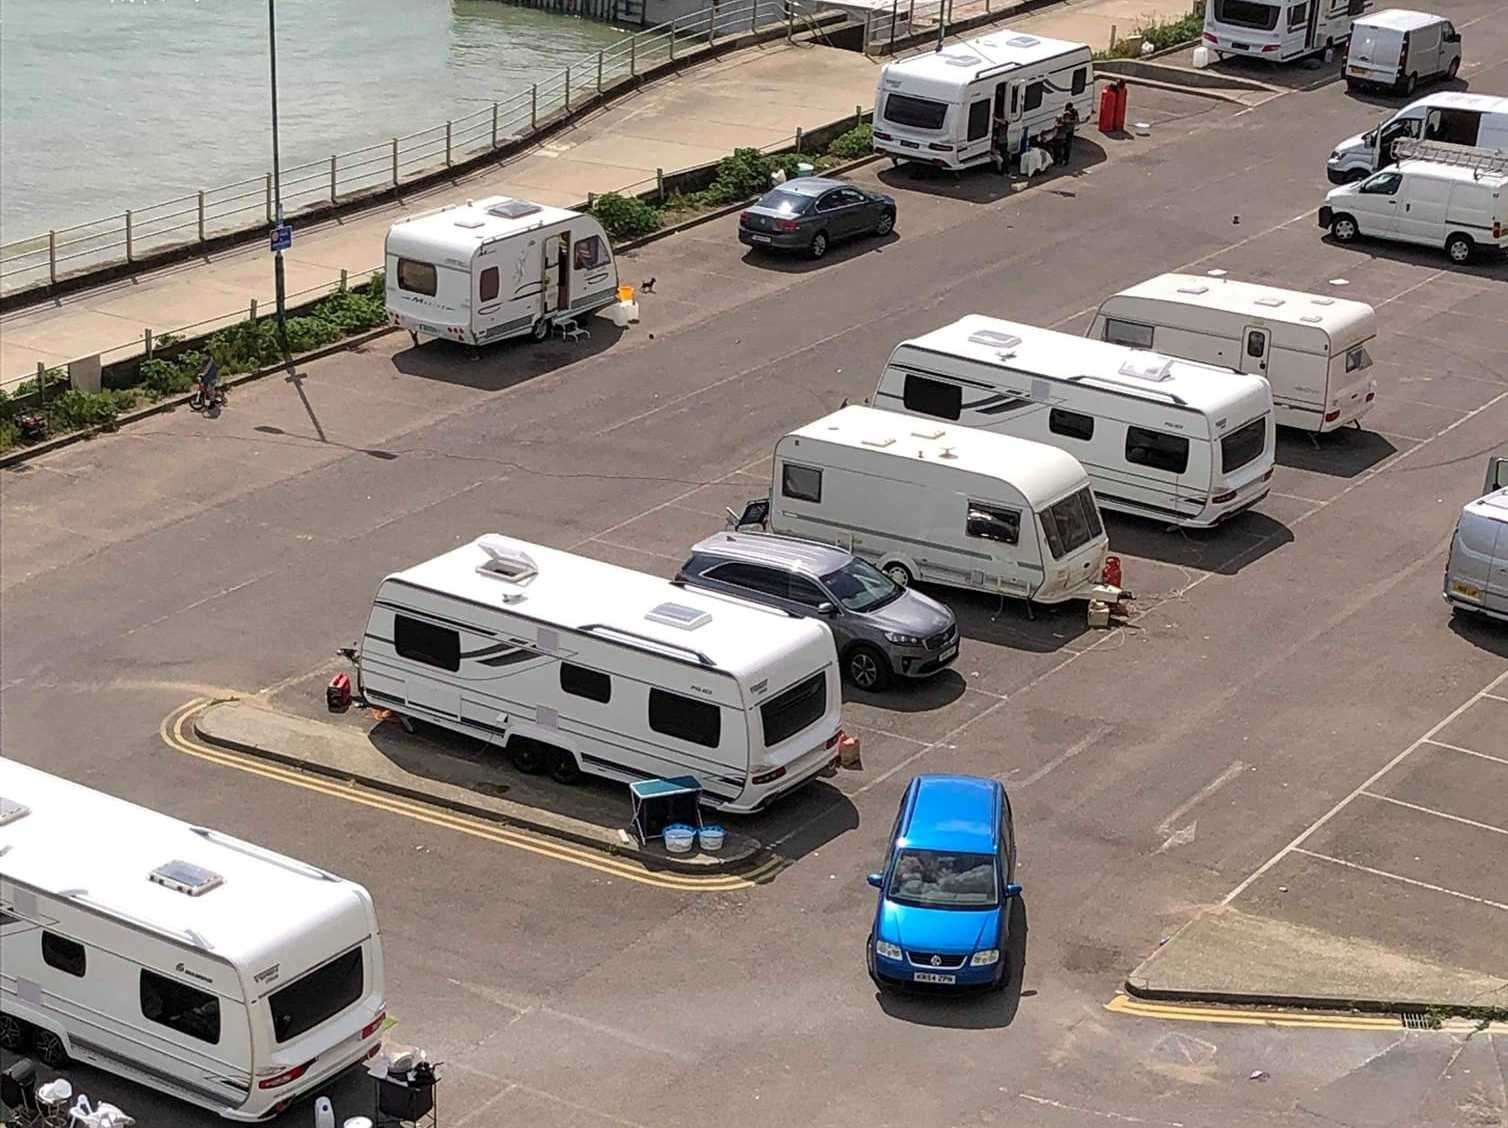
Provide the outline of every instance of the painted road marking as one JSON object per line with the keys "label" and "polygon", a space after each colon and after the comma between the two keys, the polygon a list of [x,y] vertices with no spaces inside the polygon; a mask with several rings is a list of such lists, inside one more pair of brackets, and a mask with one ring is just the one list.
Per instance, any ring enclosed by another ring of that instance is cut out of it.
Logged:
{"label": "painted road marking", "polygon": [[[1172,1002],[1154,1002],[1137,999],[1119,991],[1104,1007],[1112,1013],[1154,1019],[1222,1024],[1317,1029],[1399,1031],[1402,1027],[1400,1016],[1393,1014],[1368,1014],[1210,1006]],[[1480,1021],[1462,1018],[1446,1018],[1434,1032],[1447,1033],[1473,1032],[1485,1028]],[[1503,1023],[1486,1024],[1486,1029],[1500,1029]]]}
{"label": "painted road marking", "polygon": [[203,744],[191,735],[188,726],[194,714],[213,702],[200,697],[179,708],[162,721],[159,734],[167,746],[199,759],[417,821],[645,885],[685,892],[717,892],[743,890],[771,881],[786,864],[782,859],[771,859],[743,874],[701,876],[655,872],[635,862],[503,826],[433,806],[286,767],[259,758]]}
{"label": "painted road marking", "polygon": [[1508,828],[1488,824],[1439,810],[1370,791],[1360,793],[1369,798],[1388,803],[1476,828],[1508,836]]}
{"label": "painted road marking", "polygon": [[1393,880],[1485,906],[1508,912],[1508,904],[1498,902],[1446,887],[1363,865],[1343,859],[1297,847],[1294,847],[1294,853],[1376,876]]}

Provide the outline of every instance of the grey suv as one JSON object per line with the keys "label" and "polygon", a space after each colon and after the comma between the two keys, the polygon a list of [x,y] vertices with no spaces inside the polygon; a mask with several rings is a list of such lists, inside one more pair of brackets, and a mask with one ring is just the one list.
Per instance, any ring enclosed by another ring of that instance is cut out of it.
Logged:
{"label": "grey suv", "polygon": [[937,673],[957,658],[959,635],[952,610],[916,590],[901,587],[871,565],[844,550],[827,545],[763,533],[727,532],[711,536],[693,547],[691,556],[679,570],[673,582],[733,595],[825,621],[833,632],[844,675],[861,690],[882,690],[894,676],[921,678]]}

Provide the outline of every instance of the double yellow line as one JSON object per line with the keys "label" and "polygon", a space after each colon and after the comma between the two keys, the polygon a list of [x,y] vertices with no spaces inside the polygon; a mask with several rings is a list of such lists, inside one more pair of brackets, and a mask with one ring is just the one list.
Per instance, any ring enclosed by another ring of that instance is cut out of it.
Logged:
{"label": "double yellow line", "polygon": [[1396,1015],[1341,1014],[1287,1010],[1265,1010],[1147,1002],[1118,992],[1106,1005],[1106,1010],[1119,1014],[1165,1020],[1260,1026],[1323,1029],[1400,1031],[1404,1027]]}
{"label": "double yellow line", "polygon": [[160,725],[160,736],[168,747],[202,760],[417,821],[643,885],[685,892],[718,892],[743,890],[771,881],[785,864],[782,859],[773,858],[739,875],[697,875],[653,871],[634,861],[498,825],[439,807],[309,773],[222,748],[206,746],[193,737],[190,725],[194,715],[214,702],[208,698],[196,698],[168,715]]}

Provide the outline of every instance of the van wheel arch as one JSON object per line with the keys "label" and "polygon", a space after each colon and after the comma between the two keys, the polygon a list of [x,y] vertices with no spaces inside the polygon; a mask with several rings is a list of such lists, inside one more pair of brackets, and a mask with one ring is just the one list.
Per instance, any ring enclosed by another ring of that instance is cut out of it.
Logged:
{"label": "van wheel arch", "polygon": [[1475,244],[1470,235],[1458,231],[1449,235],[1445,242],[1445,250],[1449,258],[1455,263],[1464,264],[1470,260],[1475,250]]}

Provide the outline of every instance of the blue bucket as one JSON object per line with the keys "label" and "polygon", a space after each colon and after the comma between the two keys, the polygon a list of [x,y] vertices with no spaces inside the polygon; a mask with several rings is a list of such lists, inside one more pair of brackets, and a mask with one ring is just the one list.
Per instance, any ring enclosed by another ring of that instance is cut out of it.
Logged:
{"label": "blue bucket", "polygon": [[678,854],[690,852],[696,840],[696,830],[691,826],[683,824],[673,824],[665,827],[664,836],[666,849],[669,853]]}
{"label": "blue bucket", "polygon": [[703,851],[713,853],[720,851],[724,844],[725,838],[724,828],[712,825],[702,827],[699,833],[700,846]]}

